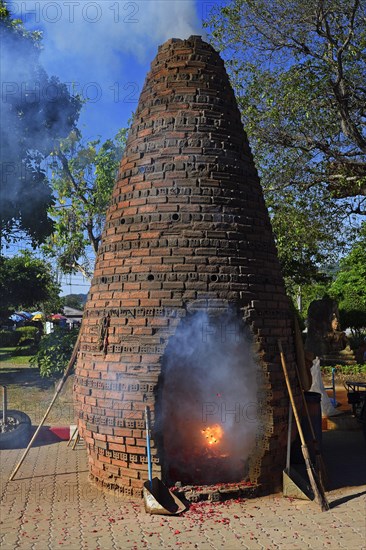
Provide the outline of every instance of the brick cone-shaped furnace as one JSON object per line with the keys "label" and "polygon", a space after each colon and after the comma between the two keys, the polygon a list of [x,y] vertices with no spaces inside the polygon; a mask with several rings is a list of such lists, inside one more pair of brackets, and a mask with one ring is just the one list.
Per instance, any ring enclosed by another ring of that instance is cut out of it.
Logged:
{"label": "brick cone-shaped furnace", "polygon": [[146,453],[144,413],[146,405],[151,409],[153,473],[168,483],[180,482],[193,484],[247,481],[279,487],[285,452],[288,400],[278,350],[278,338],[281,338],[292,378],[293,368],[292,312],[285,292],[268,215],[258,177],[233,92],[221,57],[197,35],[185,40],[171,39],[159,48],[142,91],[114,189],[82,325],[81,345],[76,369],[75,394],[79,430],[87,446],[91,477],[106,487],[117,487],[126,495],[140,496],[148,473]]}

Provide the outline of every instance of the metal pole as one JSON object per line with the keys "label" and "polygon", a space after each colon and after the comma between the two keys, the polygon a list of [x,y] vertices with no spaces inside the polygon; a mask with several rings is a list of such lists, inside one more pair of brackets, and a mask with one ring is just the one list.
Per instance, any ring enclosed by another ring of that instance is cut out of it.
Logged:
{"label": "metal pole", "polygon": [[332,369],[332,392],[333,396],[332,399],[332,403],[335,408],[337,407],[336,395],[335,384],[335,377],[336,369],[334,366]]}
{"label": "metal pole", "polygon": [[150,410],[148,406],[146,406],[145,409],[145,414],[146,434],[147,452],[148,470],[148,474],[149,480],[150,490],[152,490],[152,467],[151,458],[150,437]]}
{"label": "metal pole", "polygon": [[7,423],[7,386],[5,385],[2,386],[3,405],[3,410],[2,408],[3,416],[3,424],[6,425]]}
{"label": "metal pole", "polygon": [[286,465],[287,473],[289,473],[290,467],[290,462],[291,446],[292,426],[292,410],[291,401],[289,404],[288,425],[287,449],[286,460]]}

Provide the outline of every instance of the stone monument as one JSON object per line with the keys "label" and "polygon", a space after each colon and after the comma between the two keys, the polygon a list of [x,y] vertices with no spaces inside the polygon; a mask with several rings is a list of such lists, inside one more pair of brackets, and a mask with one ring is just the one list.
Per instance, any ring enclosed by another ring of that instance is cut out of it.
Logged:
{"label": "stone monument", "polygon": [[330,298],[325,298],[311,302],[308,311],[308,331],[305,345],[305,349],[308,353],[312,353],[315,357],[319,357],[321,364],[329,366],[340,365],[355,364],[356,363],[354,354],[350,347],[346,333],[342,331],[340,327],[338,306],[336,302]]}

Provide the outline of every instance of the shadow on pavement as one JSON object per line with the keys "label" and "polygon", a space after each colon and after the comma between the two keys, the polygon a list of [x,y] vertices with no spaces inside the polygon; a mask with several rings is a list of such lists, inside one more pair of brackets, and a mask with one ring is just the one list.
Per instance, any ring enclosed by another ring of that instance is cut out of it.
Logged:
{"label": "shadow on pavement", "polygon": [[55,384],[55,380],[52,378],[42,378],[39,373],[39,368],[21,367],[10,367],[0,371],[0,385],[9,385],[14,384],[19,386],[36,387],[43,389],[48,389]]}
{"label": "shadow on pavement", "polygon": [[[64,439],[60,437],[48,428],[50,426],[42,426],[38,435],[32,447],[37,447],[54,444],[54,443],[58,443]],[[31,438],[35,432],[37,428],[36,426],[32,426]]]}
{"label": "shadow on pavement", "polygon": [[[51,430],[49,426],[42,426],[38,435],[32,446],[32,448],[40,447],[57,443],[64,440],[64,438],[59,436]],[[32,425],[30,429],[29,437],[25,443],[15,444],[10,447],[13,449],[25,449],[27,446],[30,440],[33,436],[37,428],[37,426]]]}
{"label": "shadow on pavement", "polygon": [[364,495],[366,495],[366,491],[362,491],[362,492],[357,493],[343,497],[340,498],[335,500],[330,503],[330,507],[331,509],[336,507],[347,502],[360,497]]}
{"label": "shadow on pavement", "polygon": [[348,487],[354,487],[366,485],[366,470],[365,466],[366,456],[366,443],[361,430],[350,431],[338,430],[331,430],[323,432],[323,456],[327,469],[329,481],[328,491]]}

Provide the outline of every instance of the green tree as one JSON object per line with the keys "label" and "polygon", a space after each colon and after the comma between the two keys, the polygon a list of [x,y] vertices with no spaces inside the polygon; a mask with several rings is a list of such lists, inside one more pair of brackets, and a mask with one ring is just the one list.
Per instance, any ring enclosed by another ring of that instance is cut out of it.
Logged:
{"label": "green tree", "polygon": [[121,129],[113,139],[109,139],[102,143],[100,139],[95,140],[84,143],[80,132],[74,131],[64,140],[52,154],[53,158],[51,184],[55,192],[56,202],[49,212],[54,221],[55,227],[54,234],[49,238],[45,248],[46,252],[56,258],[60,269],[65,273],[81,272],[85,277],[90,278],[93,272],[95,256],[100,242],[105,218],[105,214],[111,195],[119,163],[126,141],[127,129]]}
{"label": "green tree", "polygon": [[65,295],[62,299],[63,301],[63,305],[66,306],[76,309],[83,310],[86,300],[87,295],[85,294],[70,294],[66,296]]}
{"label": "green tree", "polygon": [[322,299],[329,296],[329,288],[332,282],[331,274],[327,273],[324,281],[317,282],[313,282],[302,285],[301,290],[301,310],[299,307],[299,312],[304,323],[306,322],[308,315],[308,310],[310,305],[312,301]]}
{"label": "green tree", "polygon": [[48,377],[57,375],[64,372],[70,360],[78,335],[79,329],[66,330],[60,327],[55,327],[53,332],[42,337],[37,353],[30,359],[30,364],[39,368],[41,377]]}
{"label": "green tree", "polygon": [[23,251],[20,255],[8,258],[0,255],[0,300],[2,315],[6,315],[10,311],[26,309],[42,309],[46,314],[51,313],[54,308],[58,306],[60,288],[55,279],[51,266],[43,260],[36,258],[30,251]]}
{"label": "green tree", "polygon": [[339,252],[346,247],[345,236],[342,232],[337,216],[324,219],[323,212],[325,204],[311,188],[306,198],[301,194],[287,190],[283,192],[279,190],[267,194],[267,203],[270,209],[273,229],[280,261],[288,292],[298,304],[301,311],[301,303],[299,303],[302,293],[301,288],[310,283],[322,283],[331,279],[325,272],[325,267],[337,261]]}
{"label": "green tree", "polygon": [[338,300],[342,325],[350,327],[356,331],[366,327],[366,223],[363,223],[359,236],[348,255],[343,258],[340,263],[340,268],[329,290],[330,295]]}
{"label": "green tree", "polygon": [[358,215],[365,214],[366,194],[365,76],[365,47],[366,43],[365,4],[357,0],[310,0],[306,2],[278,0],[229,0],[215,5],[206,23],[213,46],[220,51],[225,60],[262,182],[288,291],[301,309],[301,298],[312,294],[311,286],[327,287],[327,265],[335,263],[352,243],[352,229],[358,226]]}
{"label": "green tree", "polygon": [[49,77],[39,62],[39,56],[41,49],[41,35],[40,31],[26,32],[21,20],[13,20],[4,0],[0,0],[0,26],[2,89],[0,108],[1,125],[0,132],[0,179],[1,191],[0,214],[0,239],[2,245],[28,236],[34,246],[43,241],[52,231],[52,221],[46,212],[53,202],[52,191],[48,184],[44,167],[44,160],[54,147],[55,140],[68,135],[78,118],[81,102],[79,98],[71,96],[67,87],[55,77]]}
{"label": "green tree", "polygon": [[224,6],[215,6],[207,23],[211,30],[211,40],[227,61],[228,70],[234,86],[243,118],[266,191],[281,188],[301,189],[305,193],[314,186],[333,199],[345,199],[338,206],[340,215],[345,216],[351,213],[364,214],[366,189],[366,135],[365,131],[366,79],[365,50],[366,42],[365,3],[359,0],[310,0],[306,2],[281,0],[231,0]]}

